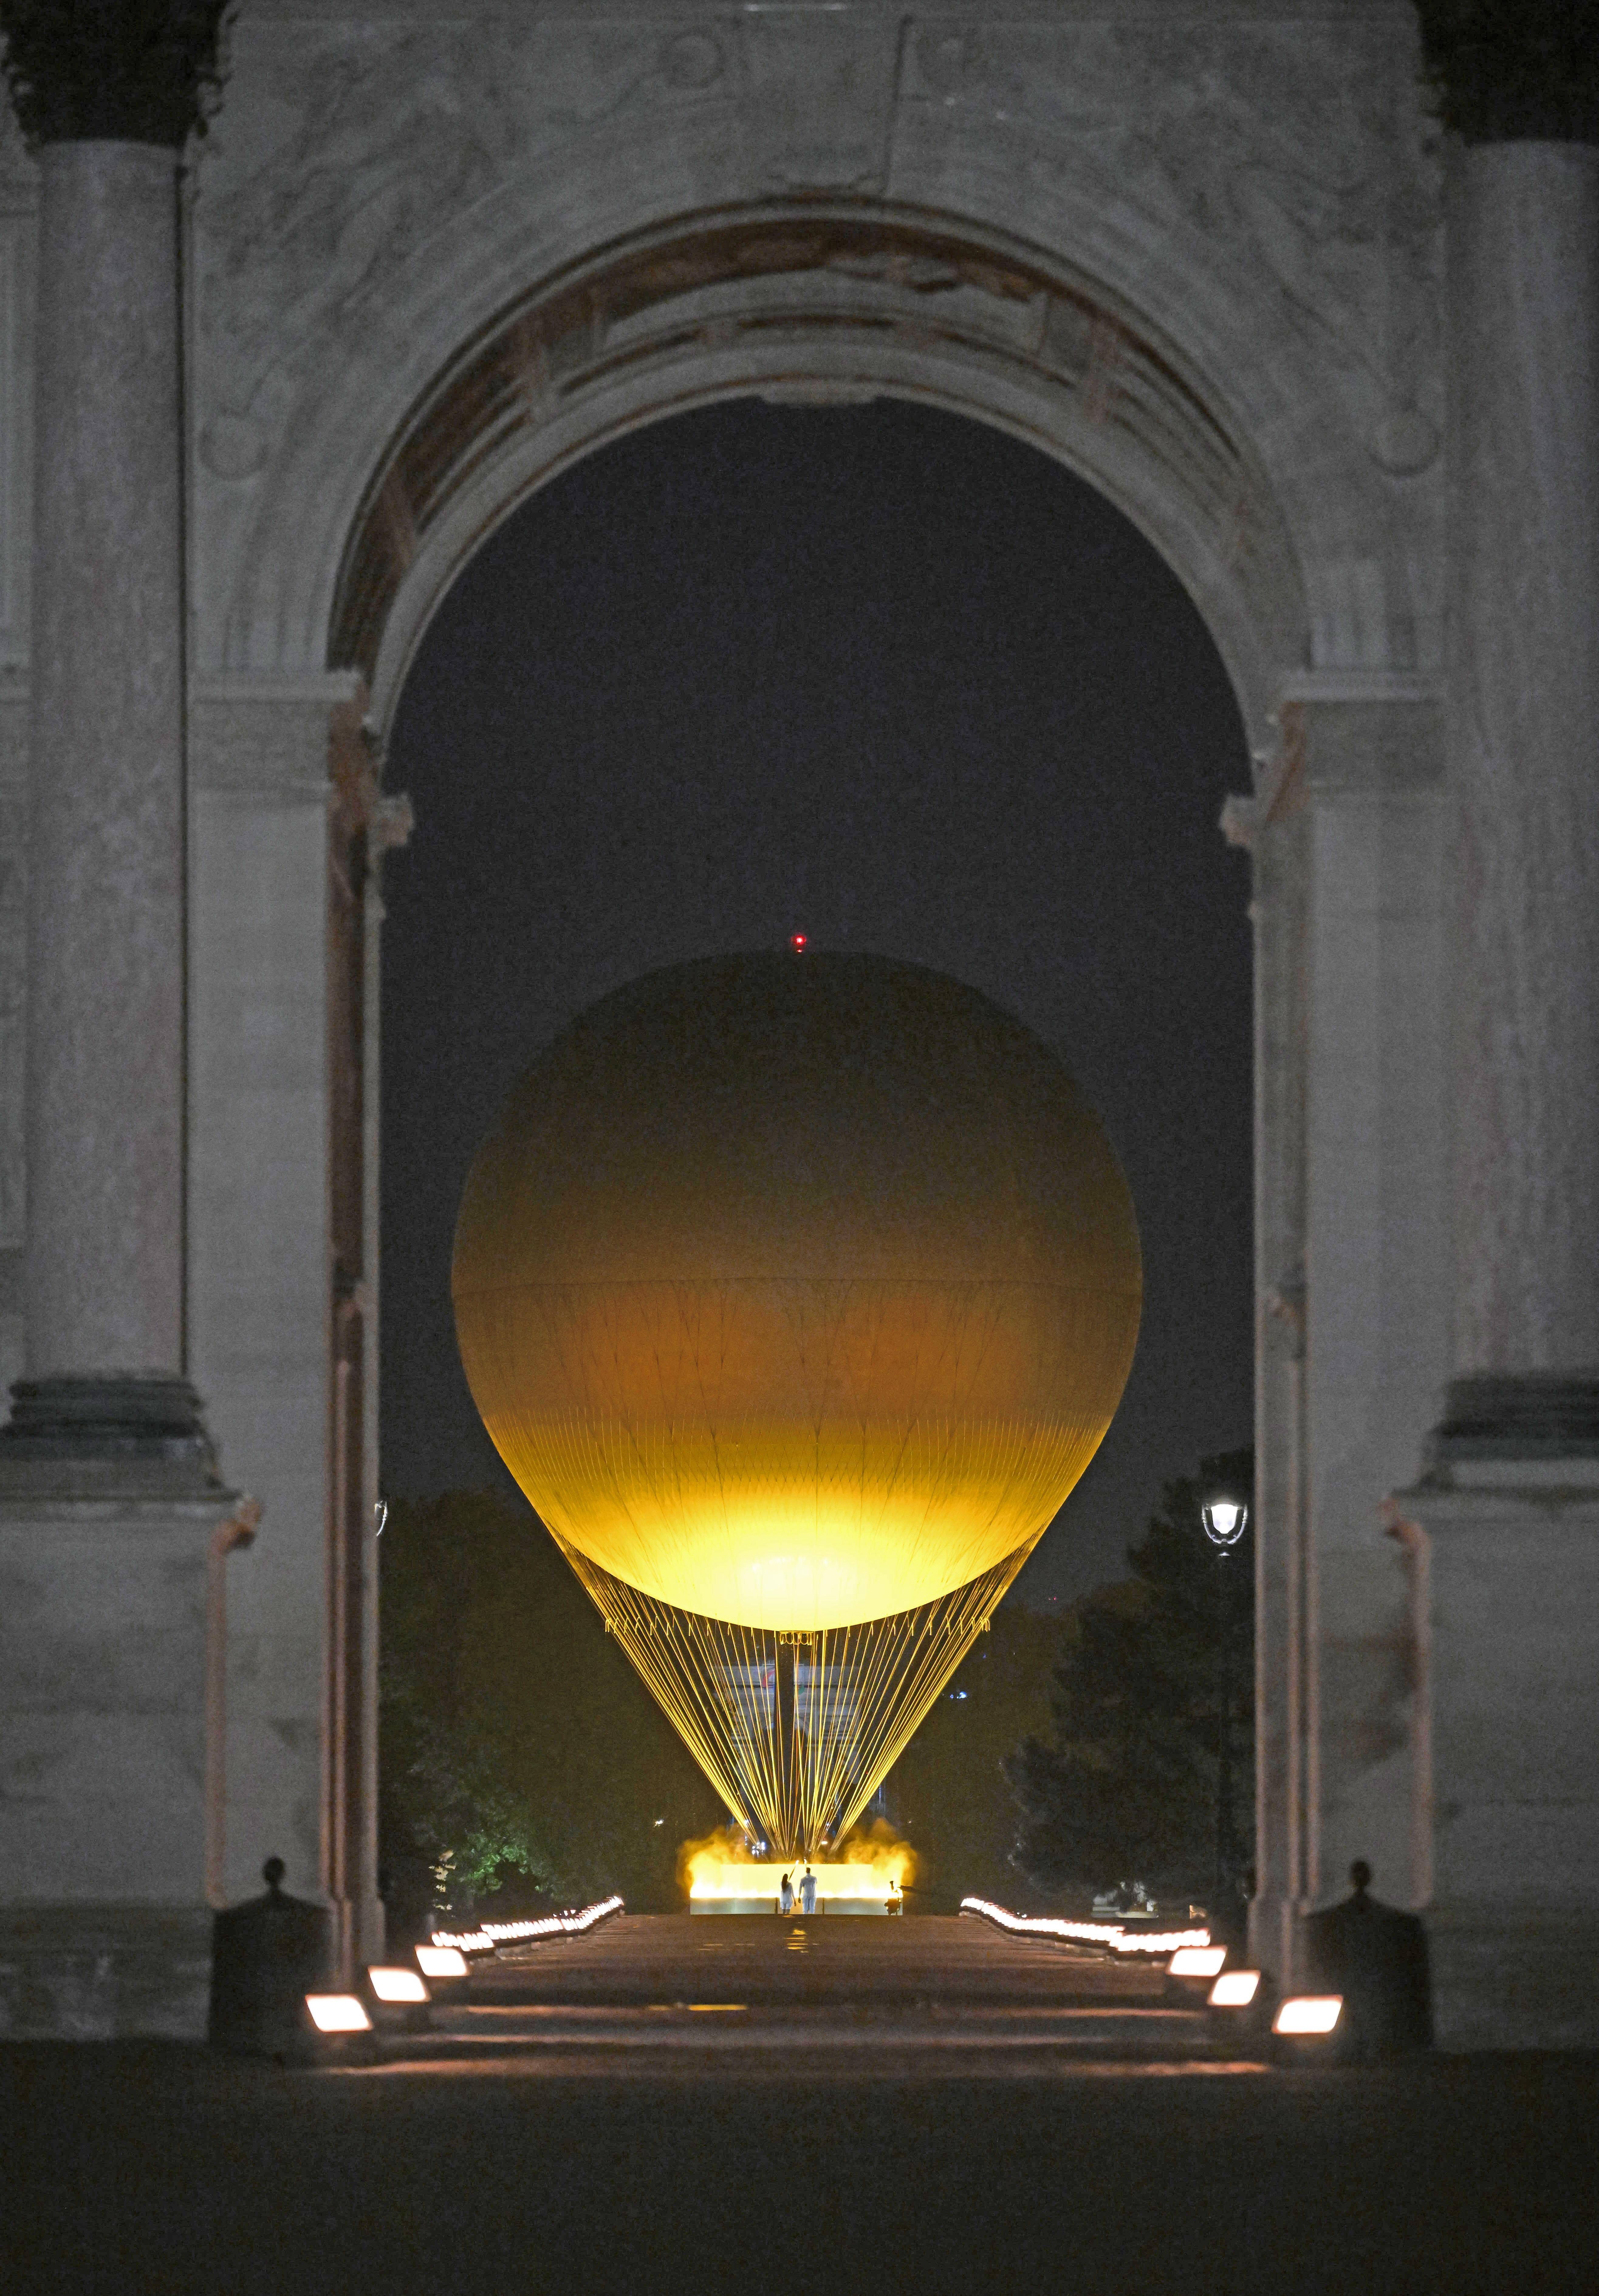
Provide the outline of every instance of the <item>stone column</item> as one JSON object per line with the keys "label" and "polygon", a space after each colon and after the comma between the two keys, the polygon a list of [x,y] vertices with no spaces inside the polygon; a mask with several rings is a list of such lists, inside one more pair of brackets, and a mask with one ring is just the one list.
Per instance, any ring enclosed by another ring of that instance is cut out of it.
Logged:
{"label": "stone column", "polygon": [[41,168],[36,385],[27,1079],[27,1368],[0,1444],[0,2027],[16,2033],[194,2032],[203,2026],[209,1937],[206,1889],[207,1557],[230,1509],[184,1370],[185,850],[181,371],[176,175],[219,11],[84,12],[59,0],[9,22],[4,71]]}
{"label": "stone column", "polygon": [[176,153],[148,144],[64,141],[42,151],[37,398],[27,1122],[27,1369],[8,1433],[12,1449],[86,1443],[95,1450],[203,1446],[193,1398],[184,1386],[184,783]]}
{"label": "stone column", "polygon": [[1599,148],[1521,141],[1480,145],[1463,153],[1454,207],[1451,286],[1458,418],[1455,473],[1454,780],[1458,810],[1456,972],[1456,1384],[1449,1419],[1479,1427],[1599,1439]]}

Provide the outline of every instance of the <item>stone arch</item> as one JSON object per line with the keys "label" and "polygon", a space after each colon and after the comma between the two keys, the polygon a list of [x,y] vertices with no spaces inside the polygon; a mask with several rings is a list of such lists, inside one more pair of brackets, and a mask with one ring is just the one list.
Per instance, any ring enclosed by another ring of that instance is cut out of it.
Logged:
{"label": "stone arch", "polygon": [[948,216],[853,202],[721,210],[636,234],[546,276],[477,330],[409,410],[371,474],[347,541],[332,597],[326,664],[363,675],[381,732],[433,611],[466,558],[526,496],[576,457],[640,425],[727,395],[830,402],[890,395],[922,399],[991,423],[1040,447],[1095,485],[1141,528],[1186,586],[1224,656],[1251,738],[1263,741],[1285,667],[1306,658],[1306,592],[1286,521],[1244,423],[1184,351],[1121,297],[1041,250]]}

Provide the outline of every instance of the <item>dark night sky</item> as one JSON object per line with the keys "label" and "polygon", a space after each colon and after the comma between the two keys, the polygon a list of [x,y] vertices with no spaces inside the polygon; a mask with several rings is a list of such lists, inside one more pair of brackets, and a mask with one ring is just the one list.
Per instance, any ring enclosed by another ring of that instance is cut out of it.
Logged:
{"label": "dark night sky", "polygon": [[383,1007],[382,1472],[390,1493],[421,1494],[503,1476],[468,1397],[455,1346],[447,1281],[454,1216],[467,1166],[504,1094],[529,1059],[577,1011],[637,973],[690,956],[776,945],[800,928],[819,946],[876,950],[942,969],[978,987],[1057,1046],[1104,1119],[1128,1175],[1141,1224],[1147,1288],[1139,1352],[1118,1421],[1015,1591],[1037,1604],[1118,1575],[1165,1479],[1250,1437],[1250,1032],[1247,866],[1216,829],[1223,795],[1249,785],[1242,726],[1222,665],[1194,608],[1157,554],[1102,496],[1037,452],[978,424],[900,402],[811,410],[738,401],[658,424],[588,458],[535,496],[470,562],[433,622],[402,697],[386,779],[415,802],[415,838],[386,865]]}

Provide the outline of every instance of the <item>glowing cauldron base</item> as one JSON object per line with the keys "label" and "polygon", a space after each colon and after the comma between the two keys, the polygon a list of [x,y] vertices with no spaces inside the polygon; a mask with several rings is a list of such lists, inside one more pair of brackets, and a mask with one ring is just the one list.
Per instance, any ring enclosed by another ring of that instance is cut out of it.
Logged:
{"label": "glowing cauldron base", "polygon": [[[777,1911],[781,1875],[787,1869],[796,1881],[794,1917],[800,1917],[797,1882],[803,1869],[774,1863],[728,1865],[714,1874],[697,1875],[691,1885],[690,1915],[769,1915]],[[811,1866],[817,1885],[816,1914],[882,1915],[898,1911],[903,1902],[887,1874],[864,1864],[823,1863]]]}

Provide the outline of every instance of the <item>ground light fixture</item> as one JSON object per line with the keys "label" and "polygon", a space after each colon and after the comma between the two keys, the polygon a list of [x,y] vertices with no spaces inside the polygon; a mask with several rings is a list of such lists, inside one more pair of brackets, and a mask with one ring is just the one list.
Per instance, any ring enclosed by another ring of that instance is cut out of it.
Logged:
{"label": "ground light fixture", "polygon": [[306,2010],[319,2033],[371,2033],[373,2021],[353,1993],[307,1993]]}
{"label": "ground light fixture", "polygon": [[457,1948],[418,1945],[414,1949],[416,1962],[422,1977],[437,1981],[465,1979],[469,1973],[469,1965],[463,1954]]}
{"label": "ground light fixture", "polygon": [[386,2004],[422,2005],[430,1998],[425,1980],[419,1971],[399,1966],[373,1966],[367,1971],[368,1981],[377,1999]]}
{"label": "ground light fixture", "polygon": [[[1211,2045],[1228,2056],[1265,2054],[1277,2062],[1292,2062],[1305,2054],[1305,2046],[1294,2040],[1272,2040],[1266,2027],[1274,2005],[1274,1992],[1258,1968],[1223,1969],[1204,1995]],[[1310,2044],[1309,2054],[1319,2054],[1321,2045]]]}
{"label": "ground light fixture", "polygon": [[373,1965],[365,1970],[365,1984],[374,2024],[384,2030],[410,2032],[428,2030],[430,2023],[430,1993],[427,1982],[417,1969],[402,1965]]}
{"label": "ground light fixture", "polygon": [[1227,1949],[1223,1943],[1179,1946],[1165,1965],[1168,1992],[1179,1997],[1206,1997],[1213,1981],[1225,1967]]}
{"label": "ground light fixture", "polygon": [[1212,1946],[1180,1948],[1172,1956],[1168,1967],[1168,1973],[1174,1978],[1214,1980],[1222,1972],[1226,1959],[1226,1947],[1216,1945]]}
{"label": "ground light fixture", "polygon": [[1296,2038],[1318,2038],[1332,2035],[1340,2020],[1343,2005],[1341,1996],[1293,1996],[1282,2001],[1273,2022],[1274,2034]]}

